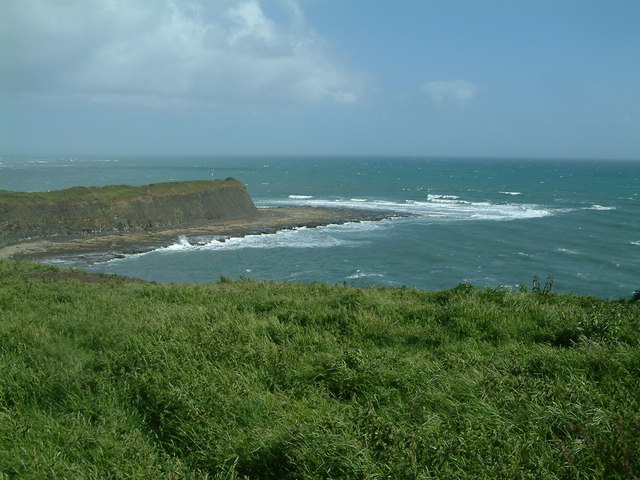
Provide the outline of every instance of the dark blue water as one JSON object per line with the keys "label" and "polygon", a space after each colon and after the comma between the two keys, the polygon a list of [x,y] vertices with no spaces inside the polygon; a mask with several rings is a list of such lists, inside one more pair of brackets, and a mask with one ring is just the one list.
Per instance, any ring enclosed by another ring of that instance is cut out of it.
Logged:
{"label": "dark blue water", "polygon": [[362,285],[403,285],[431,290],[449,288],[466,281],[480,287],[516,287],[520,284],[531,285],[534,276],[553,278],[555,290],[612,298],[629,297],[640,285],[640,162],[557,160],[456,159],[389,157],[261,157],[44,157],[0,158],[0,189],[39,191],[82,185],[141,184],[170,181],[234,177],[244,183],[258,206],[293,205],[337,206],[392,211],[411,215],[384,221],[296,230],[195,246],[178,241],[170,248],[93,265],[67,259],[51,259],[61,264],[167,282],[209,282],[222,276],[310,282],[316,281]]}

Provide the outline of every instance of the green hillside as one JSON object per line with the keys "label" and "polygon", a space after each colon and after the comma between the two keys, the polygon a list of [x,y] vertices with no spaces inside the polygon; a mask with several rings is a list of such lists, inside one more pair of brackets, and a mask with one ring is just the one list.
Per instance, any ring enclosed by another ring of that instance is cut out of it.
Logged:
{"label": "green hillside", "polygon": [[135,198],[174,194],[197,193],[203,190],[222,185],[225,181],[219,180],[206,180],[202,181],[170,182],[139,186],[121,185],[110,185],[99,187],[75,187],[66,189],[41,192],[19,192],[0,190],[0,204],[45,203],[65,203],[104,202],[117,202],[130,200]]}
{"label": "green hillside", "polygon": [[571,295],[556,295],[540,287],[529,293],[461,286],[448,291],[426,292],[400,288],[369,288],[230,280],[208,285],[164,285],[62,270],[30,262],[0,261],[0,478],[40,479],[101,478],[349,479],[512,478],[635,478],[640,470],[640,301],[614,301]]}

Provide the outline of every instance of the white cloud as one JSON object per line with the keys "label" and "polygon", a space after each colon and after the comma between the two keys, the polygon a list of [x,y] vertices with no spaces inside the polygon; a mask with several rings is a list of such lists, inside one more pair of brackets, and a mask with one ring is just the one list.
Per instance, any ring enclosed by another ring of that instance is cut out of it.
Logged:
{"label": "white cloud", "polygon": [[426,83],[420,88],[422,92],[433,100],[436,104],[441,105],[447,102],[453,102],[460,105],[464,104],[472,100],[476,94],[478,90],[477,86],[469,82],[461,80],[453,80],[449,81],[434,81]]}
{"label": "white cloud", "polygon": [[234,24],[235,28],[228,41],[233,45],[244,39],[254,42],[262,43],[268,45],[278,39],[277,25],[272,21],[266,17],[257,0],[252,0],[229,9],[226,13],[226,17],[230,19]]}
{"label": "white cloud", "polygon": [[258,104],[323,102],[352,103],[360,97],[363,86],[362,76],[348,70],[335,60],[325,42],[306,24],[303,12],[294,0],[284,0],[280,5],[289,21],[277,22],[266,15],[258,0],[207,2],[203,0],[21,0],[13,2],[0,2],[0,15],[4,19],[0,28],[0,42],[6,45],[6,59],[0,66],[0,74],[12,93],[72,96],[95,100],[169,104],[254,105]]}

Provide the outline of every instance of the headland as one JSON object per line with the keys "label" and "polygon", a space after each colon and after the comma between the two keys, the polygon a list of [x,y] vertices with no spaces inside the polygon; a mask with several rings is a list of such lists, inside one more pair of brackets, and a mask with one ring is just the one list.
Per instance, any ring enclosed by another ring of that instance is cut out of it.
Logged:
{"label": "headland", "polygon": [[248,235],[274,233],[280,230],[364,221],[376,221],[391,217],[390,213],[361,210],[305,207],[257,208],[242,183],[232,178],[221,180],[175,182],[138,186],[77,187],[65,190],[32,193],[0,191],[0,258],[24,258],[35,259],[69,254],[92,255],[94,259],[102,261],[128,254],[145,252],[173,244],[180,238],[194,244]]}

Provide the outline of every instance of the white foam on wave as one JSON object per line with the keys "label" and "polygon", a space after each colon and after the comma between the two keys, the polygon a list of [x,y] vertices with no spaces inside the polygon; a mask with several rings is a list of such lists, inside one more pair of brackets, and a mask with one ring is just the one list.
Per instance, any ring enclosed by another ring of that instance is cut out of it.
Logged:
{"label": "white foam on wave", "polygon": [[[422,217],[432,220],[452,220],[456,221],[471,220],[512,220],[538,218],[553,215],[556,211],[536,205],[529,204],[478,202],[467,201],[455,195],[429,194],[426,201],[412,200],[407,200],[400,202],[381,200],[357,199],[307,199],[303,203],[309,206],[335,208],[369,210]],[[268,205],[276,205],[291,204],[286,201],[270,201]]]}
{"label": "white foam on wave", "polygon": [[522,195],[522,193],[521,192],[513,191],[501,191],[498,193],[506,195],[515,196]]}
{"label": "white foam on wave", "polygon": [[375,222],[352,222],[315,227],[302,227],[277,231],[273,233],[266,233],[247,235],[243,237],[195,237],[191,239],[182,234],[174,244],[148,251],[132,254],[128,254],[106,260],[104,263],[115,263],[152,254],[169,254],[183,252],[212,251],[228,251],[246,249],[309,248],[325,248],[344,247],[359,248],[369,243],[371,232],[384,227],[384,220]]}
{"label": "white foam on wave", "polygon": [[630,241],[629,243],[632,245],[639,246],[640,246],[640,241]]}
{"label": "white foam on wave", "polygon": [[348,280],[352,280],[365,278],[384,277],[384,275],[379,273],[370,273],[362,272],[362,271],[358,269],[355,273],[350,275],[345,278]]}
{"label": "white foam on wave", "polygon": [[176,243],[169,246],[163,248],[163,250],[170,251],[175,251],[186,250],[190,249],[193,245],[191,244],[186,236],[182,235],[181,235]]}
{"label": "white foam on wave", "polygon": [[[255,234],[242,237],[233,237],[222,239],[213,239],[205,243],[190,244],[187,237],[181,236],[177,242],[169,246],[157,249],[152,252],[163,253],[202,251],[227,251],[243,249],[309,248],[360,247],[368,241],[341,238],[343,233],[365,232],[377,228],[369,223],[353,223],[312,228],[304,227],[278,231],[274,233]],[[144,255],[151,252],[146,252],[138,255]]]}
{"label": "white foam on wave", "polygon": [[291,199],[302,200],[311,199],[315,197],[308,195],[290,195],[287,197]]}
{"label": "white foam on wave", "polygon": [[427,196],[427,200],[433,202],[441,202],[448,203],[452,201],[461,202],[461,203],[465,203],[464,201],[460,201],[459,196],[454,195],[440,194],[428,194]]}
{"label": "white foam on wave", "polygon": [[594,204],[590,207],[587,207],[584,209],[589,210],[594,210],[605,211],[614,210],[617,208],[609,206],[603,206],[598,204]]}

